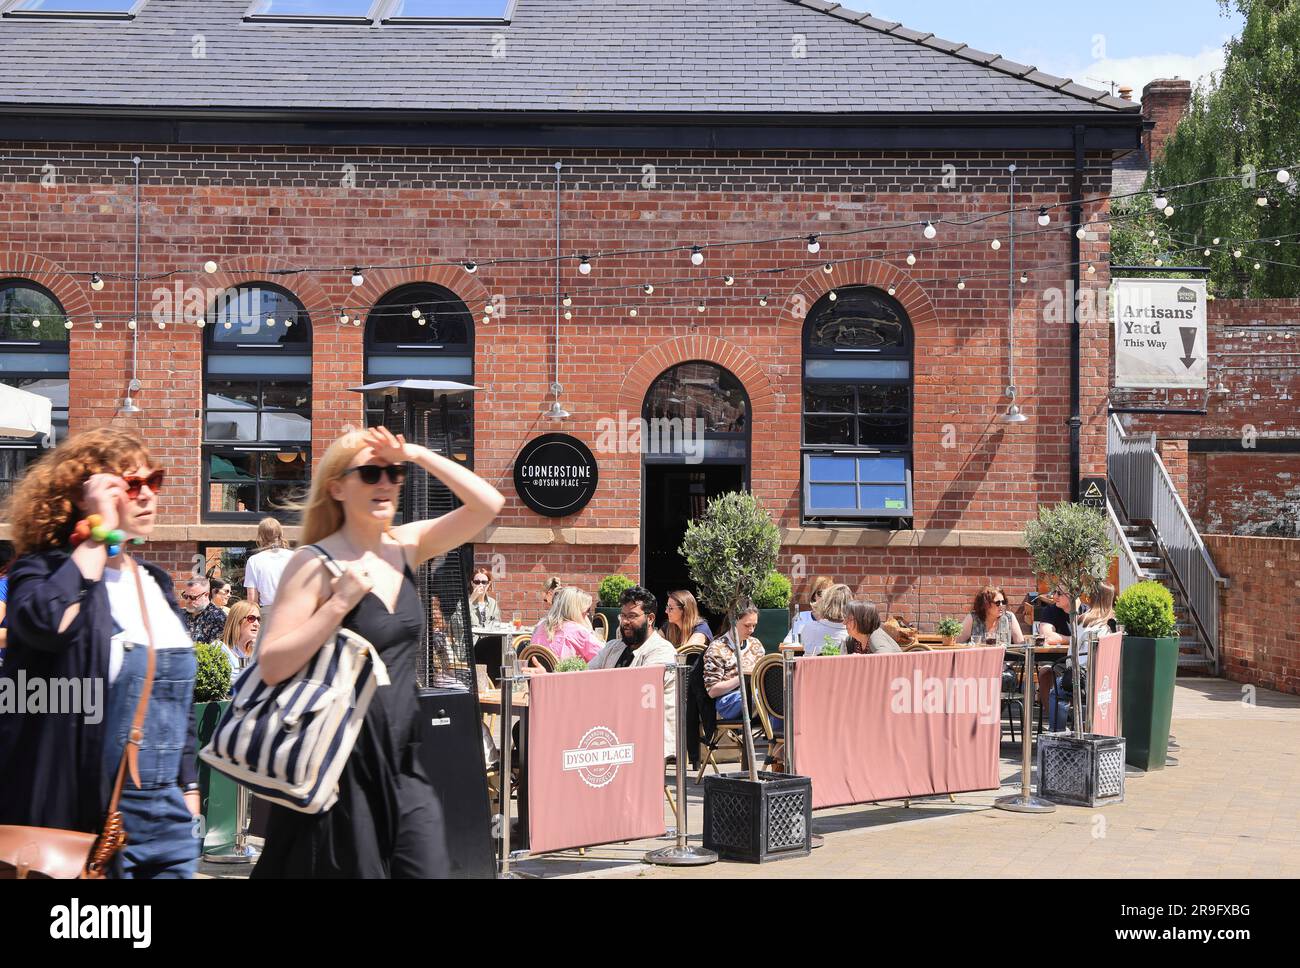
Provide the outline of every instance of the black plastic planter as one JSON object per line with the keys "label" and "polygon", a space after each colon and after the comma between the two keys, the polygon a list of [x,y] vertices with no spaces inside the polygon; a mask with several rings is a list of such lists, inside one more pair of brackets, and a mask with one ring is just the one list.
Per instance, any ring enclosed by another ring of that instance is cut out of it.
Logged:
{"label": "black plastic planter", "polygon": [[1125,774],[1125,738],[1088,734],[1076,735],[1072,732],[1040,734],[1037,741],[1037,760],[1040,796],[1060,804],[1091,807],[1123,802]]}
{"label": "black plastic planter", "polygon": [[717,775],[705,777],[703,847],[716,851],[722,859],[758,863],[792,857],[808,856],[811,849],[811,778],[759,772],[759,782],[750,781],[746,774]]}

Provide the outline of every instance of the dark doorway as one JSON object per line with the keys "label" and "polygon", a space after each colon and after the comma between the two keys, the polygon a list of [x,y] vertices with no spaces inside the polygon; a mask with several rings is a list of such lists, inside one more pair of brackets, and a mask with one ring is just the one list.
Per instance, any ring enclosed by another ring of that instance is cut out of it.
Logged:
{"label": "dark doorway", "polygon": [[[644,469],[645,492],[643,505],[644,557],[643,581],[661,603],[658,621],[661,625],[664,619],[662,604],[671,590],[687,589],[696,594],[697,588],[690,579],[685,561],[678,551],[686,532],[687,522],[703,514],[707,501],[724,493],[745,489],[744,464],[657,464],[647,462]],[[718,617],[706,612],[705,617],[716,630]]]}

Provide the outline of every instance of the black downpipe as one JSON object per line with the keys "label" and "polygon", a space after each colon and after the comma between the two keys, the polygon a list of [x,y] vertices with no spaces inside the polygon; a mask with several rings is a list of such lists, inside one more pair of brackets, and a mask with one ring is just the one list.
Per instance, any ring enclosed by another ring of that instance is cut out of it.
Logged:
{"label": "black downpipe", "polygon": [[1074,164],[1071,189],[1072,204],[1070,209],[1072,228],[1070,235],[1071,255],[1072,308],[1070,314],[1070,498],[1072,502],[1078,502],[1081,467],[1081,331],[1079,318],[1081,283],[1081,242],[1077,233],[1083,222],[1084,163],[1085,127],[1077,124],[1074,128]]}

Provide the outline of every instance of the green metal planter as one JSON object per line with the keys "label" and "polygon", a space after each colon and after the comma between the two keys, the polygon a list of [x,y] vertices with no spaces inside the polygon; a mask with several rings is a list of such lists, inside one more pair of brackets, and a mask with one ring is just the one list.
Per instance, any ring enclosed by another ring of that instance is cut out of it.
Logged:
{"label": "green metal planter", "polygon": [[759,619],[755,635],[763,645],[766,652],[771,653],[777,651],[780,643],[790,628],[789,610],[785,608],[767,608],[759,610]]}
{"label": "green metal planter", "polygon": [[1127,747],[1126,763],[1145,771],[1161,770],[1165,767],[1172,714],[1172,706],[1178,656],[1179,640],[1173,637],[1154,639],[1125,635],[1121,657],[1121,684],[1122,728]]}
{"label": "green metal planter", "polygon": [[[203,845],[203,851],[215,851],[232,846],[235,840],[237,809],[237,785],[229,778],[213,770],[200,760],[197,767],[206,832]],[[203,748],[210,741],[220,719],[229,705],[230,700],[193,704],[199,748]]]}

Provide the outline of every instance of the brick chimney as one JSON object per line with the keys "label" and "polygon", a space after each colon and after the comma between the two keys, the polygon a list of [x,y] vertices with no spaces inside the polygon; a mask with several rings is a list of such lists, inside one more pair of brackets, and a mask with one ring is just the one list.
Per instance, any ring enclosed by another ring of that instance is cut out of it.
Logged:
{"label": "brick chimney", "polygon": [[1157,79],[1148,83],[1143,89],[1141,103],[1142,115],[1145,120],[1154,122],[1154,127],[1143,134],[1143,146],[1149,158],[1155,161],[1163,150],[1163,146],[1189,108],[1191,96],[1191,81],[1178,79]]}

